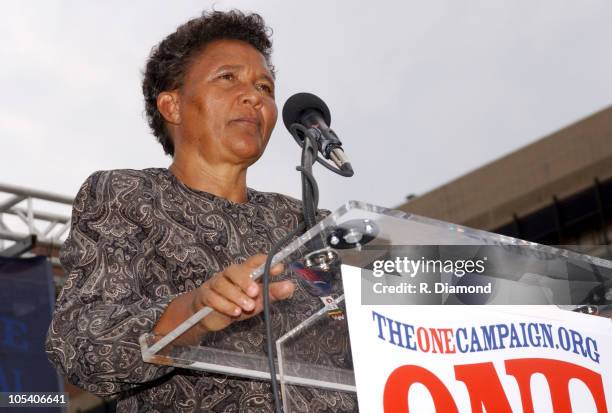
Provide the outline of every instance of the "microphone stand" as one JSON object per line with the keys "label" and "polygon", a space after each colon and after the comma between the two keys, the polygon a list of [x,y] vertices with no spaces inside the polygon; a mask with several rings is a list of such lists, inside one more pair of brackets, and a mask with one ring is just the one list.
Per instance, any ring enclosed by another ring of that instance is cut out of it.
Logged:
{"label": "microphone stand", "polygon": [[316,222],[316,214],[318,203],[318,187],[315,179],[312,173],[312,169],[317,157],[318,147],[316,133],[316,129],[310,129],[305,132],[304,142],[301,159],[301,166],[296,168],[301,173],[302,191],[303,213],[306,230],[314,226]]}
{"label": "microphone stand", "polygon": [[[345,171],[329,166],[318,157],[319,143],[322,133],[316,128],[307,128],[295,122],[289,129],[296,141],[302,146],[301,165],[296,168],[301,174],[303,213],[303,221],[297,228],[275,244],[269,252],[263,271],[263,309],[266,332],[266,346],[273,398],[276,413],[284,413],[279,392],[279,387],[276,375],[275,357],[271,324],[269,289],[269,273],[273,257],[287,241],[304,232],[315,225],[319,198],[318,186],[311,169],[316,161],[323,163],[325,167],[343,176],[352,176],[353,172],[351,168],[350,175]],[[315,250],[323,248],[323,242],[317,238],[310,241]]]}

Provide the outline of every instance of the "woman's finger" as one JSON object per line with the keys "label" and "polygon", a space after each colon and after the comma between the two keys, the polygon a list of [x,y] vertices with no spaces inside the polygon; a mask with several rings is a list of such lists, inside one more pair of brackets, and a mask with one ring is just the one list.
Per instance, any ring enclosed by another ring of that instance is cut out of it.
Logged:
{"label": "woman's finger", "polygon": [[[258,283],[254,281],[251,275],[253,271],[265,263],[266,255],[258,254],[247,259],[244,263],[230,266],[223,271],[224,276],[230,279],[232,282],[243,290],[245,294],[252,298],[257,297],[260,293],[260,287]],[[271,268],[270,275],[275,276],[282,274],[284,267],[282,264],[276,264]]]}
{"label": "woman's finger", "polygon": [[251,278],[251,267],[244,263],[242,264],[228,266],[223,272],[223,275],[228,278],[231,282],[237,286],[247,295],[252,298],[256,297],[259,293],[260,289],[257,283]]}
{"label": "woman's finger", "polygon": [[232,317],[238,317],[242,312],[241,307],[235,304],[226,298],[214,291],[210,286],[205,284],[200,288],[197,299],[201,306],[209,307],[222,314]]}
{"label": "woman's finger", "polygon": [[295,283],[289,280],[284,281],[280,281],[276,282],[270,284],[269,288],[269,292],[271,300],[274,301],[286,299],[292,297],[296,287]]}
{"label": "woman's finger", "polygon": [[226,277],[220,274],[211,280],[211,289],[217,293],[240,307],[245,311],[251,311],[255,308],[255,304],[254,300],[244,293],[241,288],[233,283]]}

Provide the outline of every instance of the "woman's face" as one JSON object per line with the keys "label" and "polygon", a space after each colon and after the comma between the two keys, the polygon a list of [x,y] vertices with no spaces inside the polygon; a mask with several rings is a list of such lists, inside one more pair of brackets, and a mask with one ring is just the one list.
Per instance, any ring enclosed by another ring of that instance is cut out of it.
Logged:
{"label": "woman's face", "polygon": [[277,109],[274,98],[274,79],[263,55],[248,43],[234,40],[217,40],[207,45],[205,49],[197,55],[188,67],[183,83],[178,92],[180,120],[178,127],[180,131],[180,138],[175,140],[175,152],[197,150],[202,157],[212,164],[233,164],[250,165],[261,156],[267,144],[277,119]]}

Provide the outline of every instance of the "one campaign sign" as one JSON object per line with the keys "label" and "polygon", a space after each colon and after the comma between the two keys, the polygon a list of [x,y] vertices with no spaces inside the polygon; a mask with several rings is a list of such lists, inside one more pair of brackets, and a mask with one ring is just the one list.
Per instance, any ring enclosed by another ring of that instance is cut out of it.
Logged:
{"label": "one campaign sign", "polygon": [[361,305],[360,269],[344,265],[342,271],[360,411],[393,413],[456,412],[511,413],[515,412],[600,413],[612,411],[612,323],[610,319],[566,311],[553,306],[497,306]]}

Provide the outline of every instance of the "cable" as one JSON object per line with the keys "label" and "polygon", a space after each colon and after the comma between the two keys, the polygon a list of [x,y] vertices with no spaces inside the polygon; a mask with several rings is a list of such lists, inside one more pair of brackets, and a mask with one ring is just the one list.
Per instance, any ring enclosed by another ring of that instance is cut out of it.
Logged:
{"label": "cable", "polygon": [[[301,165],[300,167],[303,171],[301,175],[302,189],[302,199],[304,220],[306,228],[310,228],[316,224],[316,217],[317,203],[315,203],[315,192],[319,190],[313,186],[314,178],[312,174],[312,169],[318,149],[318,144],[315,137],[307,130],[305,134],[305,137],[302,148]],[[318,202],[318,194],[316,197]]]}
{"label": "cable", "polygon": [[[316,136],[301,124],[293,123],[290,128],[290,132],[302,149],[301,165],[295,168],[301,173],[303,214],[304,220],[290,233],[273,245],[269,252],[265,263],[263,275],[263,309],[266,335],[266,344],[273,399],[276,413],[284,413],[279,393],[279,388],[276,371],[272,331],[269,290],[270,280],[270,269],[273,258],[282,245],[299,233],[309,229],[316,224],[316,220],[319,197],[318,185],[311,169],[316,161],[331,171],[342,176],[349,177],[354,174],[350,163],[345,163],[340,170],[318,156],[319,147]],[[316,245],[317,239],[313,239]]]}
{"label": "cable", "polygon": [[273,257],[282,244],[299,232],[311,227],[316,223],[316,213],[319,197],[318,186],[314,177],[311,171],[314,163],[318,145],[315,138],[301,125],[297,125],[297,127],[292,129],[292,133],[298,134],[298,130],[304,134],[304,138],[302,146],[301,166],[295,168],[301,172],[303,208],[303,215],[304,219],[294,231],[276,243],[272,248],[267,257],[264,269],[263,278],[263,284],[264,318],[266,334],[266,344],[270,374],[273,399],[276,413],[283,413],[281,400],[279,396],[279,387],[276,372],[270,310],[269,287],[269,271]]}
{"label": "cable", "polygon": [[[339,169],[335,167],[324,159],[317,155],[315,160],[327,169],[339,175],[346,177],[350,177],[354,175],[354,172],[351,167],[350,163],[346,163],[343,167],[343,169]],[[308,136],[308,129],[304,126],[298,123],[293,123],[290,128],[290,132],[300,147],[303,147],[304,143],[305,136]]]}
{"label": "cable", "polygon": [[269,290],[270,276],[269,274],[272,260],[274,256],[284,243],[304,231],[306,223],[302,222],[290,233],[273,245],[267,257],[264,268],[263,277],[263,287],[264,317],[266,334],[267,346],[268,364],[271,377],[271,385],[276,413],[283,413],[282,405],[278,396],[279,392],[278,383],[276,376],[276,367],[274,361],[274,350],[271,323]]}
{"label": "cable", "polygon": [[313,196],[314,196],[313,204],[315,205],[315,210],[318,205],[319,197],[319,195],[318,186],[314,177],[312,173],[308,171],[304,168],[300,166],[296,166],[296,170],[300,171],[306,178],[308,181],[312,189]]}

